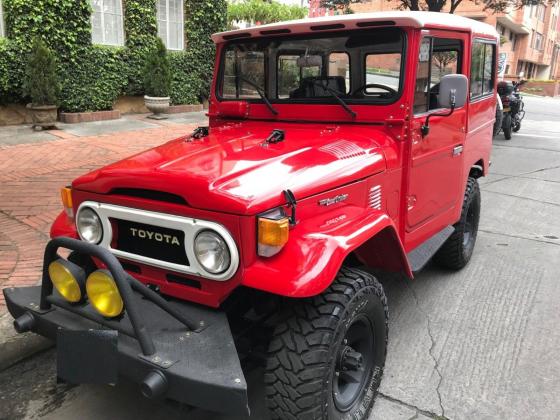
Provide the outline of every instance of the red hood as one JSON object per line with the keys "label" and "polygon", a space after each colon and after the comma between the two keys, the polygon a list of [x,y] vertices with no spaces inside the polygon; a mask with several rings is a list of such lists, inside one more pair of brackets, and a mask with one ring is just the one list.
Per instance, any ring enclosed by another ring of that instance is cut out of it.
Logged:
{"label": "red hood", "polygon": [[[323,124],[275,124],[246,121],[212,129],[209,136],[201,140],[187,141],[188,137],[180,138],[92,172],[74,181],[73,188],[97,193],[106,194],[117,188],[137,188],[167,192],[183,197],[190,206],[197,208],[239,214],[254,214],[277,206],[285,202],[281,191],[288,189],[293,191],[298,200],[366,177],[385,170],[385,160],[380,147],[388,137],[381,127],[343,125],[327,127]],[[274,127],[285,130],[285,140],[279,143],[262,145]]]}

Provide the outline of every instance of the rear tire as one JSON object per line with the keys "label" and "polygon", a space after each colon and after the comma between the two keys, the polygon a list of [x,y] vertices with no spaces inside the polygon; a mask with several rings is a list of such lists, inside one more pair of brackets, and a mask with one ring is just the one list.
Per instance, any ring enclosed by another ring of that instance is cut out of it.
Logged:
{"label": "rear tire", "polygon": [[266,401],[273,419],[311,420],[328,419],[367,419],[372,407],[382,375],[386,357],[388,334],[388,312],[387,301],[381,285],[372,275],[360,270],[343,267],[332,285],[320,295],[290,304],[286,309],[286,319],[277,325],[270,343],[265,376]]}
{"label": "rear tire", "polygon": [[521,121],[517,121],[514,127],[513,128],[513,132],[518,132],[520,130],[521,126]]}
{"label": "rear tire", "polygon": [[469,177],[467,183],[460,220],[454,225],[455,231],[447,240],[434,257],[434,261],[441,266],[454,270],[458,270],[464,267],[469,261],[472,255],[476,241],[479,222],[481,201],[479,185],[477,179]]}
{"label": "rear tire", "polygon": [[511,114],[508,113],[508,114],[504,116],[502,127],[504,134],[504,136],[506,140],[510,140],[512,137],[512,121]]}

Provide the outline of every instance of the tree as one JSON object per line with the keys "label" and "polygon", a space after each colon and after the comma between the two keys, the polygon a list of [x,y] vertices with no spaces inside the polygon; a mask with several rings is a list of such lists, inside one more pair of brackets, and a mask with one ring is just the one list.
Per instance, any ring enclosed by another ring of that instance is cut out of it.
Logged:
{"label": "tree", "polygon": [[244,0],[242,1],[228,4],[228,25],[231,29],[234,25],[234,22],[239,22],[243,21],[252,24],[264,24],[288,20],[301,19],[307,16],[308,12],[308,8],[282,4],[275,1],[253,0]]}
{"label": "tree", "polygon": [[147,55],[144,71],[144,86],[146,95],[154,97],[168,97],[170,93],[171,75],[169,61],[167,55],[167,50],[161,39],[157,37],[156,46]]}
{"label": "tree", "polygon": [[24,91],[31,98],[31,102],[34,106],[53,105],[57,105],[57,98],[59,91],[59,84],[56,72],[57,65],[55,57],[53,53],[45,44],[41,38],[35,37],[28,58],[23,85]]}
{"label": "tree", "polygon": [[321,7],[334,10],[337,12],[345,14],[349,14],[353,13],[353,12],[350,6],[352,4],[359,3],[363,0],[321,0],[320,5]]}
{"label": "tree", "polygon": [[[425,10],[435,12],[440,12],[445,11],[444,8],[449,4],[449,13],[453,14],[456,10],[463,0],[449,0],[449,2],[446,0],[399,0],[399,9],[417,11]],[[518,9],[525,6],[538,5],[556,4],[557,0],[475,0],[475,3],[484,5],[484,9],[495,13],[504,12],[511,8]]]}

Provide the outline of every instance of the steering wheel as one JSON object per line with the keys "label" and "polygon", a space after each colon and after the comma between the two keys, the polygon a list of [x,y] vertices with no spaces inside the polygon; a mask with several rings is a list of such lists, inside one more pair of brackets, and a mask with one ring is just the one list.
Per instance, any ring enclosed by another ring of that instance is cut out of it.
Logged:
{"label": "steering wheel", "polygon": [[353,91],[351,95],[353,96],[358,93],[363,92],[367,89],[370,88],[378,88],[384,90],[386,90],[389,94],[393,95],[398,94],[396,90],[390,87],[385,85],[372,83],[373,84],[366,84]]}

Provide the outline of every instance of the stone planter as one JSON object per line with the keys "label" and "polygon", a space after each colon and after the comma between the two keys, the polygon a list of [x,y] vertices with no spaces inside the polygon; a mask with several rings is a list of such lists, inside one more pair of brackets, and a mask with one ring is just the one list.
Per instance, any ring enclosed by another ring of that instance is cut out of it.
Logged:
{"label": "stone planter", "polygon": [[170,97],[153,97],[146,95],[144,98],[146,108],[154,114],[151,115],[147,118],[158,119],[163,119],[168,118],[167,115],[162,115],[167,112],[170,106]]}
{"label": "stone planter", "polygon": [[51,105],[33,106],[32,104],[28,104],[27,107],[31,115],[33,127],[34,129],[39,130],[52,127],[54,126],[57,120],[57,105]]}

